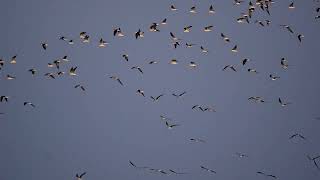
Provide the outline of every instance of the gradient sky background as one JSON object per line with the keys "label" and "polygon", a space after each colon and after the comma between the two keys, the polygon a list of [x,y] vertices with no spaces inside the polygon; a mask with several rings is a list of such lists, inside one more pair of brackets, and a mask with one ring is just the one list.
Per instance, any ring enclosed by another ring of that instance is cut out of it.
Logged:
{"label": "gradient sky background", "polygon": [[[295,0],[295,10],[288,10],[289,0],[278,0],[271,8],[271,17],[258,9],[251,21],[269,19],[273,23],[268,27],[262,27],[257,24],[240,24],[235,21],[248,6],[248,1],[239,6],[234,6],[232,0],[171,1],[167,0],[119,0],[115,1],[95,0],[44,1],[40,0],[2,0],[0,8],[0,57],[7,61],[1,72],[0,95],[10,96],[9,103],[0,103],[0,123],[0,179],[66,180],[74,178],[76,173],[87,172],[85,180],[106,179],[155,179],[222,179],[226,180],[243,179],[253,180],[268,179],[255,173],[261,171],[276,175],[280,179],[298,180],[302,179],[315,180],[320,178],[320,172],[306,157],[307,153],[313,156],[320,154],[320,122],[313,118],[320,116],[319,53],[319,39],[320,21],[315,20],[315,10],[320,4],[312,1]],[[67,74],[54,80],[44,77],[44,73],[56,71],[47,67],[47,63],[67,55],[71,61],[60,68],[66,72],[72,66],[77,66],[78,77],[72,77]],[[130,159],[138,165],[164,169],[172,169],[189,174],[169,176],[137,170],[128,165]],[[169,32],[174,33],[185,42],[198,44],[193,48],[172,48]],[[295,36],[280,28],[278,24],[290,24],[295,32],[305,34],[302,45]],[[168,17],[168,24],[160,27],[160,33],[148,32],[151,23],[161,21]],[[194,104],[214,106],[217,112],[203,112],[190,110]],[[171,130],[167,129],[159,115],[165,115],[181,126]],[[85,44],[79,41],[80,31],[87,31],[91,38],[91,43]],[[251,96],[263,96],[268,102],[264,104],[251,103],[247,99]],[[122,38],[112,37],[113,27],[121,27],[126,36]],[[105,49],[97,48],[97,42],[101,37],[111,43]],[[136,41],[133,34],[140,28],[145,32],[145,38]],[[57,39],[62,35],[74,39],[75,45],[70,45]],[[283,56],[289,60],[289,70],[282,69],[279,62]],[[117,82],[109,79],[109,75],[118,75],[126,86],[122,88]],[[221,71],[226,64],[234,64],[239,72]],[[288,139],[293,133],[302,133],[308,140]],[[277,101],[279,97],[294,104],[282,108]],[[200,138],[206,140],[205,144],[189,142],[189,138]],[[148,97],[161,94],[167,94],[155,103]],[[208,25],[214,25],[214,32],[205,33],[201,30]],[[200,165],[213,169],[218,173],[211,174],[200,169]],[[87,88],[85,93],[73,87],[80,82]],[[188,91],[183,98],[177,99],[170,94]],[[32,101],[37,107],[33,109],[23,105],[23,101]],[[17,54],[17,65],[8,64],[10,57]],[[200,66],[192,70],[186,66],[192,60]],[[144,74],[129,68],[137,64],[143,68]],[[232,39],[228,45],[220,36],[222,32]],[[281,77],[279,81],[271,81],[268,76],[272,73]],[[39,71],[33,78],[27,70],[34,67]],[[208,8],[213,3],[216,15],[208,15]],[[191,33],[183,33],[183,27],[193,25]],[[200,52],[200,44],[210,50],[207,55]],[[247,72],[247,68],[255,68],[260,72],[256,75]],[[142,88],[146,95],[145,99],[134,92]],[[193,15],[188,12],[193,5],[197,6],[197,14]],[[240,64],[243,58],[253,59],[244,67]],[[173,58],[178,59],[179,64],[174,66],[167,63]],[[247,154],[248,158],[238,159],[236,152]],[[40,45],[44,41],[50,45],[45,52]],[[237,43],[240,53],[232,53],[231,49]],[[5,80],[7,73],[16,76],[15,80]],[[173,3],[179,10],[173,13],[169,8]],[[123,61],[122,54],[129,54],[129,62]],[[149,60],[157,60],[160,64],[148,65]]]}

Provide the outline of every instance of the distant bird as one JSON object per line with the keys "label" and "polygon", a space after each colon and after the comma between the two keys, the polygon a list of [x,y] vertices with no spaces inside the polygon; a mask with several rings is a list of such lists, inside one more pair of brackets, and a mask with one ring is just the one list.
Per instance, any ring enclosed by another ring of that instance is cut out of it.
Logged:
{"label": "distant bird", "polygon": [[163,19],[161,23],[162,25],[166,25],[167,23],[167,18],[166,18],[164,19]]}
{"label": "distant bird", "polygon": [[130,165],[134,167],[134,168],[143,169],[149,168],[150,167],[142,166],[138,166],[135,164],[130,160],[129,161]]}
{"label": "distant bird", "polygon": [[175,49],[179,46],[180,46],[180,43],[178,41],[174,41],[176,42],[173,42],[173,45]]}
{"label": "distant bird", "polygon": [[113,31],[113,36],[121,37],[125,36],[124,35],[122,31],[121,28],[115,28]]}
{"label": "distant bird", "polygon": [[238,153],[234,153],[240,158],[247,158],[249,156],[247,155],[242,153],[236,152]]}
{"label": "distant bird", "polygon": [[186,94],[186,91],[183,92],[179,94],[172,93],[172,95],[176,97],[177,98],[179,98]]}
{"label": "distant bird", "polygon": [[155,61],[149,61],[148,65],[149,64],[157,64],[159,62]]}
{"label": "distant bird", "polygon": [[101,37],[99,41],[98,47],[102,47],[100,48],[105,47],[106,47],[107,43],[108,44],[105,40],[104,41]]}
{"label": "distant bird", "polygon": [[247,71],[250,72],[257,74],[258,73],[256,69],[249,68]]}
{"label": "distant bird", "polygon": [[252,60],[246,58],[242,60],[242,65],[244,65],[248,62]]}
{"label": "distant bird", "polygon": [[259,102],[264,103],[265,101],[262,97],[256,96],[251,96],[253,97],[249,97],[248,100],[252,100],[256,102]]}
{"label": "distant bird", "polygon": [[129,56],[127,54],[123,54],[122,56],[127,62],[129,60]]}
{"label": "distant bird", "polygon": [[17,60],[17,55],[14,55],[11,59],[10,64],[16,64],[17,63],[16,58]]}
{"label": "distant bird", "polygon": [[145,97],[144,91],[139,89],[135,92]]}
{"label": "distant bird", "polygon": [[160,24],[157,23],[151,23],[153,24],[149,27],[149,31],[154,32],[160,32],[159,28],[158,30],[158,25]]}
{"label": "distant bird", "polygon": [[197,64],[195,62],[191,61],[188,66],[192,68],[196,68],[197,66]]}
{"label": "distant bird", "polygon": [[196,6],[192,6],[194,7],[191,7],[189,12],[194,14],[197,13],[196,8]]}
{"label": "distant bird", "polygon": [[143,72],[141,68],[141,67],[138,66],[134,66],[130,69],[137,69],[142,75],[143,73]]}
{"label": "distant bird", "polygon": [[208,172],[216,174],[216,171],[215,171],[203,166],[200,166],[200,168]]}
{"label": "distant bird", "polygon": [[7,96],[0,96],[0,102],[8,102],[9,97]]}
{"label": "distant bird", "polygon": [[235,53],[239,52],[238,51],[238,46],[236,44],[232,49],[231,51]]}
{"label": "distant bird", "polygon": [[161,120],[167,121],[171,121],[171,118],[165,117],[167,116],[160,115]]}
{"label": "distant bird", "polygon": [[295,2],[291,2],[289,5],[289,9],[294,9],[295,8],[294,3]]}
{"label": "distant bird", "polygon": [[178,61],[175,59],[173,59],[168,63],[174,65],[178,64]]}
{"label": "distant bird", "polygon": [[193,142],[200,143],[206,143],[206,141],[198,138],[190,138],[189,140]]}
{"label": "distant bird", "polygon": [[320,12],[320,7],[316,8],[316,11],[317,13]]}
{"label": "distant bird", "polygon": [[80,174],[76,174],[76,176],[77,180],[84,180],[82,179],[85,174],[86,176],[86,172],[83,173],[79,175]]}
{"label": "distant bird", "polygon": [[274,175],[264,173],[264,172],[259,171],[256,173],[264,176],[269,177],[276,179],[278,178]]}
{"label": "distant bird", "polygon": [[213,9],[213,5],[210,5],[209,10],[209,14],[214,14],[215,12],[214,7]]}
{"label": "distant bird", "polygon": [[48,44],[46,43],[42,43],[41,45],[44,50],[46,50],[48,46]]}
{"label": "distant bird", "polygon": [[77,67],[71,67],[69,71],[69,75],[72,76],[76,76],[77,75],[76,72]]}
{"label": "distant bird", "polygon": [[289,25],[279,25],[282,27],[286,29],[291,33],[294,33],[292,29]]}
{"label": "distant bird", "polygon": [[195,45],[197,44],[195,44],[189,43],[191,44],[187,43],[185,44],[187,48],[190,48],[194,46]]}
{"label": "distant bird", "polygon": [[73,87],[77,89],[78,88],[79,88],[83,91],[85,91],[85,89],[83,85],[79,84],[78,84]]}
{"label": "distant bird", "polygon": [[242,0],[234,0],[234,5],[239,5],[245,1]]}
{"label": "distant bird", "polygon": [[60,40],[64,41],[71,45],[75,43],[73,41],[71,38],[70,40],[67,38],[63,36],[60,36],[59,39]]}
{"label": "distant bird", "polygon": [[224,71],[229,68],[230,69],[234,71],[235,72],[237,72],[234,66],[232,65],[227,65],[223,68],[223,72]]}
{"label": "distant bird", "polygon": [[35,108],[35,105],[31,102],[24,102],[24,104],[23,102],[24,106],[29,105],[34,108]]}
{"label": "distant bird", "polygon": [[170,31],[170,35],[173,41],[178,41],[180,39],[178,38],[171,32]]}
{"label": "distant bird", "polygon": [[163,95],[164,97],[164,94],[160,94],[160,95],[156,97],[150,96],[150,98],[154,101],[158,101],[160,97],[161,98]]}
{"label": "distant bird", "polygon": [[173,5],[171,5],[170,8],[172,11],[177,11],[178,9]]}
{"label": "distant bird", "polygon": [[173,129],[173,128],[181,125],[178,124],[170,124],[166,121],[165,123],[168,129]]}
{"label": "distant bird", "polygon": [[280,64],[281,62],[281,66],[283,69],[287,69],[289,65],[288,66],[288,61],[284,58],[282,58]]}
{"label": "distant bird", "polygon": [[225,42],[230,42],[230,40],[225,34],[221,33],[221,36]]}
{"label": "distant bird", "polygon": [[69,62],[68,56],[63,56],[62,59],[63,61],[68,62]]}
{"label": "distant bird", "polygon": [[319,15],[314,18],[316,19],[320,19],[320,15]]}
{"label": "distant bird", "polygon": [[16,77],[11,75],[7,74],[6,78],[8,79],[6,80],[12,80],[16,79]]}
{"label": "distant bird", "polygon": [[144,33],[143,30],[142,32],[140,28],[135,34],[135,37],[136,39],[144,37]]}
{"label": "distant bird", "polygon": [[182,32],[190,32],[190,31],[192,27],[193,26],[186,26],[185,28],[184,26],[184,31]]}
{"label": "distant bird", "polygon": [[314,165],[315,165],[318,170],[320,170],[320,168],[318,164],[317,163],[317,159],[320,158],[320,156],[314,157],[313,158],[308,155],[307,154],[307,158],[311,161],[312,161]]}
{"label": "distant bird", "polygon": [[120,79],[119,77],[115,76],[110,76],[110,78],[117,81],[123,86],[124,86],[124,85]]}
{"label": "distant bird", "polygon": [[152,171],[164,174],[169,174],[167,172],[161,169],[149,168],[150,171]]}
{"label": "distant bird", "polygon": [[187,173],[180,172],[174,171],[176,170],[169,169],[169,171],[173,174],[175,174],[180,175],[178,174],[182,175],[180,174],[185,174]]}
{"label": "distant bird", "polygon": [[288,102],[283,102],[281,98],[279,96],[278,101],[279,102],[282,107],[283,105],[283,107],[288,105],[292,103]]}
{"label": "distant bird", "polygon": [[204,53],[208,53],[209,51],[202,46],[200,46],[201,52]]}
{"label": "distant bird", "polygon": [[34,74],[38,71],[37,70],[33,68],[28,70],[30,72],[31,72],[32,75],[36,75]]}
{"label": "distant bird", "polygon": [[271,80],[275,81],[276,80],[281,78],[279,76],[275,76],[271,74],[268,76],[272,79]]}
{"label": "distant bird", "polygon": [[53,79],[55,79],[55,74],[53,73],[47,73],[44,75]]}
{"label": "distant bird", "polygon": [[302,139],[305,140],[307,139],[302,135],[298,133],[292,135],[288,138],[290,139],[297,138],[297,137]]}
{"label": "distant bird", "polygon": [[204,32],[211,32],[213,27],[214,26],[211,25],[204,27]]}
{"label": "distant bird", "polygon": [[303,38],[304,38],[304,35],[300,34],[297,36],[300,43],[301,43]]}

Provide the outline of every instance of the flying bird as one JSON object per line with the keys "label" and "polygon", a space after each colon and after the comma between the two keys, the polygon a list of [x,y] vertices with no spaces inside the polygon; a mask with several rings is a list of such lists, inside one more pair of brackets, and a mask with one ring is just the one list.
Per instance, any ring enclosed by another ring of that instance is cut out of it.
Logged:
{"label": "flying bird", "polygon": [[77,180],[82,180],[82,178],[85,174],[86,176],[86,172],[83,173],[79,175],[80,174],[76,174],[76,176]]}
{"label": "flying bird", "polygon": [[173,128],[181,125],[178,124],[170,124],[166,121],[165,123],[168,129],[173,129]]}
{"label": "flying bird", "polygon": [[288,60],[287,60],[284,58],[282,58],[280,63],[282,68],[285,69],[287,69],[289,65],[288,64]]}
{"label": "flying bird", "polygon": [[224,41],[226,42],[230,42],[230,39],[224,34],[222,33],[220,34]]}
{"label": "flying bird", "polygon": [[122,56],[126,61],[130,60],[128,58],[130,57],[126,54],[123,54]]}
{"label": "flying bird", "polygon": [[17,60],[17,55],[14,55],[11,59],[10,64],[16,64],[17,63],[16,58]]}
{"label": "flying bird", "polygon": [[179,98],[186,94],[186,91],[183,92],[179,94],[172,93],[172,95],[176,97],[177,98]]}
{"label": "flying bird", "polygon": [[29,105],[34,108],[35,108],[35,105],[31,102],[24,102],[24,104],[23,102],[24,106]]}
{"label": "flying bird", "polygon": [[177,11],[178,9],[173,5],[171,5],[170,8],[172,11]]}
{"label": "flying bird", "polygon": [[306,140],[306,138],[302,135],[298,133],[294,134],[289,137],[289,139],[300,138],[304,140]]}
{"label": "flying bird", "polygon": [[100,38],[99,42],[98,47],[102,47],[100,48],[106,47],[106,46],[108,43],[106,41],[101,38]]}
{"label": "flying bird", "polygon": [[297,36],[300,43],[302,42],[302,40],[305,36],[302,34],[300,34]]}
{"label": "flying bird", "polygon": [[124,85],[120,79],[119,77],[115,76],[110,76],[110,78],[117,81],[123,86],[124,86]]}
{"label": "flying bird", "polygon": [[77,89],[78,88],[79,88],[83,91],[85,91],[85,89],[83,85],[79,84],[78,84],[73,87]]}
{"label": "flying bird", "polygon": [[286,29],[291,33],[293,34],[294,32],[290,26],[288,25],[279,25],[282,27]]}
{"label": "flying bird", "polygon": [[178,61],[175,59],[173,59],[168,63],[174,65],[178,64]]}
{"label": "flying bird", "polygon": [[279,76],[275,76],[271,74],[268,76],[272,79],[271,80],[275,81],[276,80],[281,78]]}
{"label": "flying bird", "polygon": [[213,27],[214,26],[211,25],[204,27],[204,32],[211,32]]}
{"label": "flying bird", "polygon": [[232,65],[227,65],[223,68],[223,72],[224,71],[229,68],[230,69],[234,71],[235,72],[237,72],[234,66]]}
{"label": "flying bird", "polygon": [[232,52],[237,53],[238,52],[238,48],[236,44],[231,50]]}
{"label": "flying bird", "polygon": [[143,96],[144,98],[145,96],[144,91],[139,89],[135,92]]}
{"label": "flying bird", "polygon": [[190,31],[192,27],[193,26],[186,26],[185,28],[184,26],[184,31],[182,32],[190,32]]}
{"label": "flying bird", "polygon": [[209,10],[209,14],[214,14],[215,12],[214,7],[213,9],[213,5],[210,5]]}
{"label": "flying bird", "polygon": [[216,171],[215,171],[203,166],[200,166],[200,168],[208,172],[216,174]]}
{"label": "flying bird", "polygon": [[281,98],[279,96],[278,101],[279,102],[282,107],[283,105],[283,107],[288,105],[292,103],[288,102],[283,102]]}
{"label": "flying bird", "polygon": [[252,60],[246,58],[242,60],[242,65],[244,66],[245,65],[250,61]]}
{"label": "flying bird", "polygon": [[150,167],[142,166],[138,166],[131,161],[130,159],[129,161],[130,165],[134,167],[134,168],[141,169],[145,169]]}
{"label": "flying bird", "polygon": [[138,66],[134,66],[130,69],[137,69],[142,75],[143,73],[143,72],[141,68],[141,67]]}
{"label": "flying bird", "polygon": [[143,30],[142,32],[140,28],[135,34],[135,38],[138,39],[139,38],[143,38],[144,37],[144,33]]}
{"label": "flying bird", "polygon": [[160,95],[156,97],[150,96],[150,98],[154,101],[158,101],[160,97],[161,98],[163,95],[164,97],[164,94],[160,94]]}
{"label": "flying bird", "polygon": [[192,6],[194,7],[191,7],[189,12],[194,14],[197,13],[196,8],[196,6]]}
{"label": "flying bird", "polygon": [[77,75],[76,72],[77,67],[71,67],[69,71],[69,75],[72,76],[76,76]]}
{"label": "flying bird", "polygon": [[206,141],[198,138],[190,138],[189,140],[193,142],[200,143],[206,143]]}
{"label": "flying bird", "polygon": [[38,71],[37,70],[33,68],[28,70],[30,72],[31,72],[32,75],[36,75],[34,74]]}
{"label": "flying bird", "polygon": [[0,102],[8,102],[9,97],[7,96],[0,96]]}
{"label": "flying bird", "polygon": [[256,173],[264,176],[269,177],[276,179],[278,178],[274,175],[264,173],[264,172],[259,171]]}
{"label": "flying bird", "polygon": [[44,50],[46,50],[48,46],[48,44],[46,43],[42,43],[41,45]]}

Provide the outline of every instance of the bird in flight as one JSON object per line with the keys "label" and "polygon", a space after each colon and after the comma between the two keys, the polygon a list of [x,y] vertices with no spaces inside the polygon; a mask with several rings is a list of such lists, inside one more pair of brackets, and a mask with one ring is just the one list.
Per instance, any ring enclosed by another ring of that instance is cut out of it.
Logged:
{"label": "bird in flight", "polygon": [[214,26],[211,25],[204,27],[204,32],[211,32],[213,27]]}
{"label": "bird in flight", "polygon": [[206,143],[206,141],[202,139],[196,138],[190,138],[189,140],[193,142],[200,143]]}
{"label": "bird in flight", "polygon": [[275,81],[276,80],[281,78],[279,76],[275,76],[272,74],[271,74],[268,76],[272,79],[271,80]]}
{"label": "bird in flight", "polygon": [[167,171],[169,171],[173,174],[182,175],[180,174],[185,174],[187,173],[179,172],[175,171],[175,170],[170,169]]}
{"label": "bird in flight", "polygon": [[246,58],[241,61],[243,66],[245,65],[250,61],[252,61],[250,59]]}
{"label": "bird in flight", "polygon": [[216,174],[216,171],[210,169],[204,166],[200,166],[200,168],[208,172]]}
{"label": "bird in flight", "polygon": [[35,105],[31,102],[24,102],[24,104],[23,102],[24,106],[29,105],[34,108],[35,108]]}
{"label": "bird in flight", "polygon": [[311,158],[308,154],[307,157],[310,161],[313,161],[313,163],[316,167],[316,168],[320,170],[320,168],[317,162],[317,159],[320,158],[320,156],[312,157]]}
{"label": "bird in flight", "polygon": [[237,72],[234,66],[232,65],[227,65],[223,68],[223,72],[224,71],[229,68],[230,69],[234,71],[235,72]]}
{"label": "bird in flight", "polygon": [[181,97],[187,93],[185,90],[184,92],[183,92],[179,94],[172,93],[172,95],[176,97],[176,98],[180,98]]}
{"label": "bird in flight", "polygon": [[110,76],[110,78],[117,81],[123,86],[124,86],[124,85],[120,79],[119,77],[115,76]]}
{"label": "bird in flight", "polygon": [[264,176],[269,177],[276,179],[278,178],[274,175],[264,173],[264,172],[259,171],[256,173]]}
{"label": "bird in flight", "polygon": [[262,103],[266,101],[261,97],[257,96],[251,96],[253,97],[249,97],[248,100],[252,100],[256,102],[262,102]]}
{"label": "bird in flight", "polygon": [[192,68],[196,68],[197,66],[197,64],[195,62],[191,61],[188,66]]}
{"label": "bird in flight", "polygon": [[76,72],[77,67],[71,67],[69,71],[69,75],[72,76],[76,76],[77,75]]}
{"label": "bird in flight", "polygon": [[258,73],[256,69],[249,68],[247,71],[250,72],[257,74]]}
{"label": "bird in flight", "polygon": [[230,42],[230,39],[223,33],[220,34],[224,41],[226,42]]}
{"label": "bird in flight", "polygon": [[150,167],[142,166],[138,166],[135,164],[130,160],[129,159],[129,164],[135,168],[140,169],[145,169]]}
{"label": "bird in flight", "polygon": [[143,72],[141,68],[141,67],[138,66],[134,66],[130,69],[137,69],[142,75],[143,73]]}
{"label": "bird in flight", "polygon": [[156,97],[150,96],[151,99],[155,102],[159,100],[159,97],[160,99],[163,95],[164,97],[164,94],[160,94],[160,95]]}
{"label": "bird in flight", "polygon": [[204,53],[208,53],[209,51],[202,46],[200,46],[201,52]]}
{"label": "bird in flight", "polygon": [[6,78],[8,79],[6,80],[12,80],[16,79],[16,77],[11,75],[7,74]]}
{"label": "bird in flight", "polygon": [[144,37],[144,32],[140,31],[142,30],[140,29],[135,33],[135,37],[136,39]]}
{"label": "bird in flight", "polygon": [[300,43],[302,42],[302,40],[305,36],[302,34],[300,34],[297,36]]}
{"label": "bird in flight", "polygon": [[79,175],[80,174],[76,174],[76,176],[77,180],[82,180],[83,176],[86,175],[86,172],[83,173]]}
{"label": "bird in flight", "polygon": [[238,153],[234,153],[240,158],[247,158],[249,156],[247,155],[242,153],[236,152]]}
{"label": "bird in flight", "polygon": [[173,59],[168,63],[174,65],[178,64],[178,61],[175,59]]}
{"label": "bird in flight", "polygon": [[101,38],[100,38],[99,42],[98,47],[102,47],[100,48],[106,47],[106,46],[108,43],[106,41]]}
{"label": "bird in flight", "polygon": [[78,88],[79,88],[83,91],[85,91],[85,89],[83,85],[79,84],[78,84],[73,87],[77,89]]}
{"label": "bird in flight", "polygon": [[48,48],[48,44],[46,43],[41,43],[42,48],[45,50]]}
{"label": "bird in flight", "polygon": [[16,64],[17,63],[16,58],[17,60],[17,55],[14,55],[11,59],[10,64]]}
{"label": "bird in flight", "polygon": [[292,2],[290,3],[288,8],[291,9],[295,9],[294,2]]}
{"label": "bird in flight", "polygon": [[184,26],[184,31],[182,32],[186,32],[186,33],[191,31],[192,26],[186,26],[185,28]]}
{"label": "bird in flight", "polygon": [[128,63],[129,58],[128,60],[129,57],[128,54],[123,54],[122,56]]}
{"label": "bird in flight", "polygon": [[139,89],[135,92],[145,97],[144,91]]}
{"label": "bird in flight", "polygon": [[7,96],[0,96],[0,102],[8,102],[9,97]]}
{"label": "bird in flight", "polygon": [[293,34],[294,32],[290,26],[288,25],[279,25],[282,27],[286,29],[288,29],[286,30]]}
{"label": "bird in flight", "polygon": [[115,28],[113,31],[113,36],[121,37],[125,36],[124,35],[121,30],[121,28]]}
{"label": "bird in flight", "polygon": [[304,140],[306,140],[306,138],[302,135],[298,133],[294,134],[289,137],[289,139],[300,138]]}
{"label": "bird in flight", "polygon": [[191,7],[189,12],[194,14],[197,13],[196,8],[196,6],[192,6],[194,7]]}
{"label": "bird in flight", "polygon": [[172,11],[177,11],[178,9],[173,5],[171,5],[170,8]]}
{"label": "bird in flight", "polygon": [[288,60],[287,60],[284,58],[282,58],[280,63],[282,68],[285,69],[287,69],[289,67]]}
{"label": "bird in flight", "polygon": [[158,30],[158,25],[160,24],[157,23],[151,23],[153,24],[149,27],[149,31],[154,32],[160,32],[159,28]]}
{"label": "bird in flight", "polygon": [[215,12],[214,7],[213,9],[213,5],[210,5],[209,10],[209,14],[214,14]]}
{"label": "bird in flight", "polygon": [[282,107],[283,105],[283,107],[288,105],[292,103],[290,102],[283,102],[281,98],[279,96],[278,101],[279,102]]}
{"label": "bird in flight", "polygon": [[231,50],[232,52],[237,53],[238,51],[238,46],[236,44]]}
{"label": "bird in flight", "polygon": [[168,129],[173,129],[173,128],[181,125],[178,124],[169,124],[167,120],[165,123]]}

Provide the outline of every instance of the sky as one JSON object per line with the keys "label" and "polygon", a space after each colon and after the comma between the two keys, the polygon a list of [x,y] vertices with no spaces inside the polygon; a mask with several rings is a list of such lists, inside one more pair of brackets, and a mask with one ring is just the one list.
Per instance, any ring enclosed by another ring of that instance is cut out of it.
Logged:
{"label": "sky", "polygon": [[[0,58],[6,61],[0,72],[0,96],[9,96],[9,102],[0,102],[0,130],[0,179],[66,180],[74,179],[77,173],[87,172],[83,180],[108,179],[155,179],[222,179],[226,180],[243,179],[253,180],[273,179],[257,174],[258,170],[282,179],[298,180],[302,179],[315,180],[320,178],[320,172],[307,157],[320,155],[319,137],[320,117],[319,53],[318,49],[320,21],[315,19],[316,8],[320,6],[320,2],[295,0],[295,9],[289,9],[290,0],[277,0],[270,8],[271,16],[257,7],[250,24],[239,24],[236,20],[248,7],[248,0],[240,5],[234,5],[232,0],[179,0],[173,1],[165,0],[107,1],[101,0],[83,1],[3,0],[0,9]],[[56,68],[48,68],[47,64],[66,55],[70,61],[61,64],[60,70],[67,73],[53,80],[43,75],[49,72],[57,72]],[[161,169],[168,173],[170,169],[187,174],[164,174],[135,168],[130,165],[129,160],[140,166]],[[160,22],[167,17],[167,25],[159,25],[160,32],[149,32],[149,25]],[[180,45],[177,49],[173,48],[170,31],[180,38]],[[181,125],[169,130],[159,115],[169,117],[168,123]],[[216,112],[203,112],[198,109],[191,110],[194,105],[214,108]],[[90,37],[90,43],[80,42],[79,33],[85,31]],[[121,27],[125,37],[113,37],[113,28]],[[247,100],[252,96],[262,96],[266,103],[257,103]],[[270,26],[261,27],[254,20],[271,20]],[[280,64],[281,57],[288,59],[289,69],[283,69]],[[60,35],[75,40],[72,46],[59,39]],[[106,48],[98,48],[98,42],[101,37],[109,43]],[[145,32],[144,37],[136,40],[134,34],[139,29]],[[77,65],[77,76],[69,76],[68,70]],[[289,33],[281,24],[290,25],[296,34]],[[234,65],[237,71],[221,70],[227,65]],[[278,102],[279,97],[286,102],[292,102],[283,108]],[[295,133],[303,135],[307,140],[298,138],[288,139]],[[232,42],[225,43],[219,33],[227,35]],[[17,54],[17,64],[9,64],[10,58]],[[204,32],[203,27],[213,25],[213,32]],[[108,77],[119,76],[124,86]],[[216,174],[204,171],[200,165],[215,170]],[[206,143],[192,142],[190,138],[204,139]],[[31,68],[38,69],[34,77],[27,71]],[[149,96],[156,96],[164,94],[156,103]],[[183,28],[192,24],[191,32],[184,33]],[[187,67],[191,60],[199,65],[195,68]],[[281,78],[274,82],[269,77],[270,73]],[[216,13],[211,15],[207,12],[212,4]],[[197,13],[192,15],[189,11],[192,6],[196,6]],[[78,84],[82,84],[87,91],[73,88]],[[244,67],[240,62],[245,58],[251,59]],[[171,59],[178,59],[178,65],[168,64]],[[139,89],[144,90],[145,98],[135,92]],[[36,107],[24,106],[23,102],[32,102]],[[302,34],[306,37],[299,43],[297,34]],[[196,44],[191,48],[185,48],[185,42]],[[145,73],[130,68],[139,65]],[[206,54],[201,52],[200,45],[210,51]],[[6,80],[7,74],[15,76],[15,80]],[[48,43],[47,51],[41,48],[43,42]],[[236,44],[238,48],[237,54],[230,51]],[[171,95],[185,92],[180,99]],[[258,70],[257,74],[247,72],[249,68]],[[235,153],[243,153],[248,157],[240,158]],[[169,10],[172,4],[177,7],[177,11]],[[128,53],[128,62],[121,57]],[[157,64],[147,64],[152,60],[157,60]]]}

